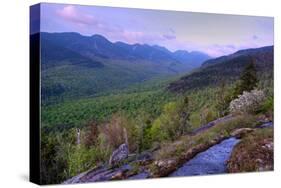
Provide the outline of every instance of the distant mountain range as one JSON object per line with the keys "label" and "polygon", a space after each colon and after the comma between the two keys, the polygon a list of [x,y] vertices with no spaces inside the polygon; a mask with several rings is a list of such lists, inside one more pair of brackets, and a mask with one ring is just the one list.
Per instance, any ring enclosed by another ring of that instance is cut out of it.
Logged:
{"label": "distant mountain range", "polygon": [[[188,52],[184,50],[179,50],[175,52],[170,51],[164,47],[159,46],[155,45],[151,46],[146,44],[129,44],[122,42],[117,42],[113,43],[108,40],[104,37],[100,35],[87,36],[83,36],[77,33],[41,33],[42,46],[45,47],[42,51],[47,56],[43,56],[43,62],[48,63],[49,60],[55,60],[55,58],[62,59],[65,53],[65,59],[68,59],[74,55],[69,56],[69,52],[77,54],[84,57],[93,59],[97,58],[125,60],[136,61],[141,60],[145,60],[153,62],[151,63],[160,62],[171,62],[174,64],[180,64],[184,65],[185,70],[192,68],[199,67],[205,60],[210,59],[210,56],[202,52]],[[57,48],[64,50],[59,53],[51,50],[49,46]],[[51,57],[48,55],[51,53]]]}
{"label": "distant mountain range", "polygon": [[83,36],[78,33],[50,33],[40,32],[41,44],[41,55],[42,97],[43,101],[47,101],[52,98],[60,98],[95,95],[117,89],[123,89],[133,84],[154,78],[170,76],[189,71],[200,66],[206,60],[211,58],[208,55],[201,52],[189,52],[182,50],[172,52],[165,48],[157,45],[137,44],[127,44],[123,42],[111,42],[101,35]]}
{"label": "distant mountain range", "polygon": [[233,54],[212,59],[206,54],[199,52],[188,52],[184,50],[180,50],[172,52],[164,47],[156,45],[138,44],[127,44],[123,42],[111,42],[101,35],[83,36],[77,33],[40,33],[41,43],[41,90],[43,103],[47,103],[68,98],[72,98],[88,96],[97,96],[106,93],[112,93],[113,90],[121,90],[127,88],[132,85],[156,78],[160,78],[172,76],[182,73],[189,73],[178,80],[173,82],[168,86],[168,90],[176,92],[182,92],[193,89],[218,85],[222,80],[231,83],[237,80],[247,63],[254,59],[260,79],[266,79],[273,76],[273,46],[252,49],[240,50]]}
{"label": "distant mountain range", "polygon": [[245,66],[250,62],[254,60],[258,75],[258,78],[262,81],[268,80],[272,80],[273,76],[273,46],[267,46],[259,48],[251,49],[247,49],[238,51],[230,55],[212,59],[208,60],[203,63],[201,67],[191,73],[172,83],[168,87],[169,91],[180,92],[185,92],[192,89],[199,89],[205,87],[218,85],[221,81],[232,83],[238,79]]}

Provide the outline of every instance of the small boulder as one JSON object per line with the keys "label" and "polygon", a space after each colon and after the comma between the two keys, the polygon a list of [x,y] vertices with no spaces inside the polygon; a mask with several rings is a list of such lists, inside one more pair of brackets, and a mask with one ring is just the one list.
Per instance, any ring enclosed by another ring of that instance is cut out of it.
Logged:
{"label": "small boulder", "polygon": [[111,178],[111,180],[120,180],[125,178],[125,175],[123,171],[118,171],[118,172],[114,174]]}
{"label": "small boulder", "polygon": [[113,152],[110,158],[109,163],[110,166],[114,166],[128,157],[129,153],[128,145],[126,144],[122,144],[118,147],[119,148],[114,151]]}
{"label": "small boulder", "polygon": [[154,171],[151,173],[153,177],[162,177],[167,175],[168,174],[169,174],[175,170],[176,170],[176,169],[178,165],[178,160],[174,159],[162,159],[164,160],[159,160],[154,162],[153,165],[154,163]]}

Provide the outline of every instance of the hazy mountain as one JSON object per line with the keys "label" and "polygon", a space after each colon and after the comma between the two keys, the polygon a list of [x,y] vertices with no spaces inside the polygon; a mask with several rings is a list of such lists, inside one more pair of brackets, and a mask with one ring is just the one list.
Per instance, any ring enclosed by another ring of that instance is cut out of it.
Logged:
{"label": "hazy mountain", "polygon": [[258,73],[258,78],[261,80],[265,80],[273,77],[273,46],[268,46],[266,47],[252,49],[240,50],[233,54],[209,60],[203,63],[201,67],[195,71],[170,84],[167,88],[171,91],[180,92],[184,92],[191,89],[202,88],[204,87],[217,85],[222,81],[226,82],[231,83],[237,80],[246,65],[250,62],[254,60],[255,65]]}
{"label": "hazy mountain", "polygon": [[98,95],[102,93],[126,88],[130,85],[154,78],[170,76],[189,71],[193,68],[201,65],[203,61],[202,56],[207,57],[199,53],[197,54],[185,52],[183,56],[178,57],[178,52],[173,53],[164,47],[156,45],[152,46],[145,44],[134,44],[132,45],[121,42],[112,43],[104,37],[100,35],[87,36],[83,36],[77,33],[43,33],[41,35],[42,93],[42,97],[43,101],[49,101],[76,97]]}
{"label": "hazy mountain", "polygon": [[173,55],[175,58],[176,59],[181,62],[188,62],[188,63],[190,66],[195,68],[199,66],[197,65],[200,65],[200,62],[203,62],[211,58],[211,57],[204,53],[196,51],[188,52],[184,50],[178,50],[174,52]]}
{"label": "hazy mountain", "polygon": [[[235,58],[241,56],[263,56],[264,53],[267,57],[269,57],[271,57],[266,55],[272,53],[273,53],[273,46],[266,46],[264,47],[258,48],[246,49],[240,50],[234,53],[227,56],[222,56],[217,58],[211,59],[208,60],[203,63],[202,66],[206,66],[215,64],[227,61]],[[267,58],[266,57],[262,57],[265,58]]]}
{"label": "hazy mountain", "polygon": [[44,37],[42,37],[41,40],[41,63],[42,69],[43,69],[60,66],[65,65],[76,65],[85,66],[89,68],[103,67],[103,63],[95,61],[87,57],[86,57],[75,51],[67,48],[60,45],[56,44],[56,42],[48,40]]}
{"label": "hazy mountain", "polygon": [[145,44],[135,44],[131,45],[123,42],[117,42],[113,43],[108,40],[104,37],[100,35],[87,36],[83,36],[77,33],[41,33],[41,37],[44,41],[48,41],[54,44],[56,44],[90,58],[98,57],[105,58],[117,59],[126,60],[147,60],[153,62],[158,62],[167,61],[175,63],[183,63],[187,69],[191,67],[197,67],[201,65],[201,63],[210,58],[208,55],[201,52],[189,52],[182,50],[174,52],[174,53],[163,47],[156,45],[152,46]]}

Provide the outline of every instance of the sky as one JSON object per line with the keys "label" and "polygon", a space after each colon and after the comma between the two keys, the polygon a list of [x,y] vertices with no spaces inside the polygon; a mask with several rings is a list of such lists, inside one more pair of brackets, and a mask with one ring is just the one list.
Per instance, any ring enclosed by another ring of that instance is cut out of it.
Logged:
{"label": "sky", "polygon": [[272,17],[243,16],[216,14],[199,13],[172,11],[120,8],[59,4],[47,4],[41,4],[41,23],[40,31],[45,32],[77,32],[83,35],[90,36],[96,34],[102,35],[112,42],[120,41],[132,44],[136,43],[163,46],[172,51],[181,50],[205,52],[211,56],[216,57],[233,53],[241,49],[262,47],[263,46],[273,45],[274,41],[274,21]]}

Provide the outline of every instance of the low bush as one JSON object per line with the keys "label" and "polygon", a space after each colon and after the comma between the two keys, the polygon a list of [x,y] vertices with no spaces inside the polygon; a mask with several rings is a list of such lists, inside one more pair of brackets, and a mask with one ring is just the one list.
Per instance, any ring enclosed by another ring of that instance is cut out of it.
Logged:
{"label": "low bush", "polygon": [[124,125],[126,120],[119,116],[115,115],[116,116],[113,116],[109,122],[101,126],[100,125],[100,130],[101,134],[105,137],[105,141],[106,140],[108,145],[115,149],[119,147],[121,144],[125,143],[125,134],[126,134]]}
{"label": "low bush", "polygon": [[96,166],[101,163],[107,162],[107,160],[111,154],[111,150],[107,147],[95,147],[87,148],[83,145],[73,146],[75,145],[70,145],[65,147],[67,147],[64,151],[66,156],[67,162],[67,167],[64,172],[66,177],[71,177],[88,170]]}
{"label": "low bush", "polygon": [[250,92],[246,92],[245,90],[241,96],[240,94],[238,98],[231,101],[229,108],[230,112],[234,114],[249,113],[253,113],[257,112],[263,103],[265,99],[265,95],[263,91],[259,90],[253,90]]}
{"label": "low bush", "polygon": [[109,122],[104,124],[100,126],[100,133],[104,138],[106,143],[114,149],[118,148],[121,144],[126,143],[128,144],[130,152],[131,151],[135,151],[137,147],[137,141],[138,137],[137,136],[138,134],[136,126],[133,122],[124,115],[118,114],[114,114],[116,115],[113,115]]}
{"label": "low bush", "polygon": [[272,115],[273,113],[274,103],[273,96],[270,96],[266,98],[266,99],[262,104],[260,108],[257,112],[259,113],[263,113]]}
{"label": "low bush", "polygon": [[190,125],[190,116],[191,110],[189,104],[188,98],[184,98],[184,99],[174,102],[167,103],[164,107],[162,114],[153,122],[151,129],[151,136],[155,142],[156,141],[161,142],[165,140],[174,140],[185,134],[191,126]]}
{"label": "low bush", "polygon": [[100,134],[97,123],[93,121],[88,124],[89,125],[85,128],[86,130],[84,132],[83,140],[82,140],[84,145],[89,148],[89,147],[97,145],[99,134]]}

